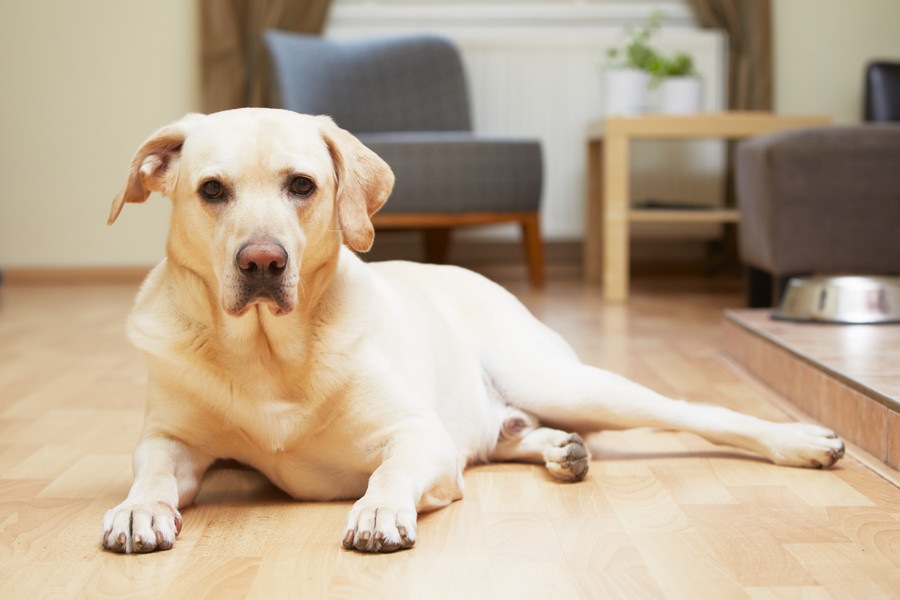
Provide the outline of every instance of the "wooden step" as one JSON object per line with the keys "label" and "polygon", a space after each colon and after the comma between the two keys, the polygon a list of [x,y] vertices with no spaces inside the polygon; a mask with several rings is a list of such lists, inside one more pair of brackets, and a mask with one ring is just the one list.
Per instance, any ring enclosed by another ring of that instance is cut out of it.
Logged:
{"label": "wooden step", "polygon": [[894,469],[900,467],[900,336],[900,325],[840,325],[786,322],[771,320],[769,310],[738,310],[725,313],[724,344],[726,352],[746,369],[767,384],[805,414],[840,433],[843,437]]}

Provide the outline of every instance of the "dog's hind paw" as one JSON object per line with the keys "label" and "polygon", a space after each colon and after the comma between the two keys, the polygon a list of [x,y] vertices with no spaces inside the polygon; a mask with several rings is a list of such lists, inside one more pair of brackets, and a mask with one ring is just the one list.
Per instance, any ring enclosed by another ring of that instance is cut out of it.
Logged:
{"label": "dog's hind paw", "polygon": [[588,472],[590,461],[590,454],[584,441],[577,433],[565,434],[562,438],[545,449],[544,456],[546,467],[553,476],[563,481],[573,482],[582,480]]}
{"label": "dog's hind paw", "polygon": [[802,423],[777,423],[772,433],[761,440],[766,446],[765,454],[776,464],[790,466],[810,468],[829,468],[844,456],[845,448],[843,441],[832,430],[815,425]]}

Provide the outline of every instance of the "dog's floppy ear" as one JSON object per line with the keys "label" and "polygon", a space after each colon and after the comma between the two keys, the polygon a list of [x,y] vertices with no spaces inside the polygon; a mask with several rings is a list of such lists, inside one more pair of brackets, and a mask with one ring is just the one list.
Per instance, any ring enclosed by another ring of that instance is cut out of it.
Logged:
{"label": "dog's floppy ear", "polygon": [[161,128],[143,143],[132,160],[129,174],[126,184],[113,200],[108,220],[109,226],[114,223],[126,202],[139,203],[146,201],[150,193],[155,191],[167,194],[171,191],[169,186],[172,167],[177,159],[188,132],[189,124],[203,115],[189,114],[181,120]]}
{"label": "dog's floppy ear", "polygon": [[337,179],[336,204],[338,219],[345,243],[356,252],[366,252],[371,248],[374,238],[374,229],[370,217],[384,204],[391,192],[394,182],[394,175],[387,163],[350,133],[340,128],[328,117],[319,117],[322,121],[322,134],[331,154]]}

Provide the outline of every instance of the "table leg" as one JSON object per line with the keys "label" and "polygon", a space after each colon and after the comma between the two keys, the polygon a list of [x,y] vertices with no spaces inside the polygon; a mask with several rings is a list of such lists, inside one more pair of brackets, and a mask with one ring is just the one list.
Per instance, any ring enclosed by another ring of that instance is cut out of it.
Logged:
{"label": "table leg", "polygon": [[584,256],[584,273],[586,281],[599,283],[602,279],[603,267],[603,233],[602,229],[603,217],[602,213],[603,197],[602,179],[603,161],[603,140],[589,140],[587,145],[586,218],[586,227],[583,252]]}
{"label": "table leg", "polygon": [[607,132],[604,152],[602,229],[603,229],[603,297],[608,300],[621,301],[627,300],[629,284],[629,147],[627,136]]}

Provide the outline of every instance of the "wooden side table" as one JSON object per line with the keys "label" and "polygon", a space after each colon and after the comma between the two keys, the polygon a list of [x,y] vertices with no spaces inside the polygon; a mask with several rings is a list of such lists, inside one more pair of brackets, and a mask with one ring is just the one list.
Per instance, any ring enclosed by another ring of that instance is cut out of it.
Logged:
{"label": "wooden side table", "polygon": [[743,138],[781,130],[828,125],[831,118],[824,116],[803,117],[779,116],[764,112],[729,112],[689,115],[646,115],[634,117],[611,117],[590,123],[588,129],[587,206],[587,229],[584,244],[585,276],[588,281],[602,281],[604,297],[608,300],[627,301],[629,285],[629,246],[630,222],[681,223],[738,223],[741,217],[736,209],[690,210],[637,210],[631,208],[629,194],[629,143],[635,139]]}

